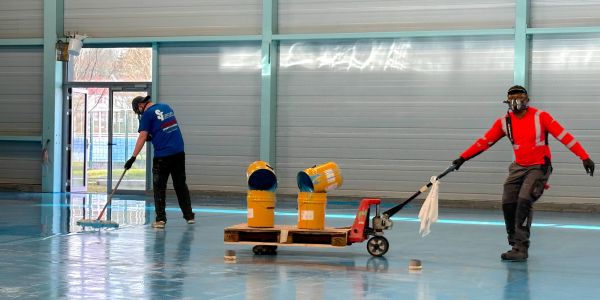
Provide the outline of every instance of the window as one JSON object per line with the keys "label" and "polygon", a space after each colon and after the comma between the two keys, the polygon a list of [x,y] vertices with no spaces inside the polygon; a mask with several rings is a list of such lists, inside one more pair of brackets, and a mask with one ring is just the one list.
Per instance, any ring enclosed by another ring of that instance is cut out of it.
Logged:
{"label": "window", "polygon": [[152,81],[152,48],[83,48],[80,52],[80,56],[71,56],[69,63],[69,68],[68,77],[70,82],[147,82]]}

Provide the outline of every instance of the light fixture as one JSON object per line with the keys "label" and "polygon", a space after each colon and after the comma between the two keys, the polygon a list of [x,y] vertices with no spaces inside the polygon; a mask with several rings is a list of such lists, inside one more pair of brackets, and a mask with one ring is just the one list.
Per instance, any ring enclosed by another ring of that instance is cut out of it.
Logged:
{"label": "light fixture", "polygon": [[74,56],[78,56],[83,45],[83,40],[89,36],[86,36],[88,35],[75,33],[76,34],[69,34],[69,43],[68,50],[69,54]]}

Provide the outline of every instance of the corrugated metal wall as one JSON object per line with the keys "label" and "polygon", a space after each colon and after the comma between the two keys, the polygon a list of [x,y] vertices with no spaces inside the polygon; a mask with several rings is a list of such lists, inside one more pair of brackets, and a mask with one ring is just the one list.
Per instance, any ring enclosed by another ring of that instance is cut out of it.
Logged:
{"label": "corrugated metal wall", "polygon": [[42,52],[41,48],[25,48],[10,47],[6,48],[0,48],[0,102],[3,112],[2,118],[0,118],[0,135],[41,135],[42,127]]}
{"label": "corrugated metal wall", "polygon": [[[600,124],[599,120],[600,112],[600,86],[597,81],[600,76],[600,34],[586,35],[559,35],[534,37],[532,44],[532,68],[530,89],[532,105],[535,105],[549,112],[571,132],[584,146],[596,163],[600,162]],[[559,142],[552,138],[551,143],[555,172],[549,183],[552,187],[547,193],[545,198],[569,203],[580,202],[597,203],[600,190],[597,177],[591,178],[586,175],[580,159],[574,155]]]}
{"label": "corrugated metal wall", "polygon": [[530,0],[531,11],[530,24],[531,27],[554,27],[577,26],[600,26],[600,1],[596,0],[572,0],[568,1],[550,0]]}
{"label": "corrugated metal wall", "polygon": [[[296,192],[295,176],[298,170],[331,160],[339,163],[345,180],[344,187],[332,194],[393,197],[404,196],[415,191],[432,176],[440,172],[507,110],[501,102],[513,79],[513,43],[511,37],[501,38],[432,38],[311,43],[286,43],[281,45],[279,80],[277,142],[277,169],[283,190]],[[500,143],[464,168],[468,170],[448,177],[449,184],[443,186],[444,198],[459,199],[497,199],[511,154],[507,143]]]}
{"label": "corrugated metal wall", "polygon": [[40,144],[29,142],[16,142],[0,141],[0,189],[7,189],[32,190],[39,191],[41,185],[42,167],[41,163]]}
{"label": "corrugated metal wall", "polygon": [[185,141],[188,182],[191,190],[245,191],[246,187],[245,182],[245,168],[253,161],[259,158],[260,104],[260,45],[256,44],[232,44],[161,47],[159,55],[159,92],[158,101],[172,105],[182,129]]}
{"label": "corrugated metal wall", "polygon": [[134,0],[65,0],[64,25],[65,31],[85,33],[91,37],[160,36],[206,35],[259,34],[261,29],[262,0],[212,0],[208,1],[182,0],[163,1],[159,0],[138,1]]}
{"label": "corrugated metal wall", "polygon": [[452,0],[430,0],[422,1],[400,0],[395,1],[383,0],[332,0],[328,1],[314,0],[279,0],[279,33],[324,32],[352,32],[422,30],[474,29],[493,28],[510,28],[514,26],[515,5],[513,0],[476,0],[472,1]]}
{"label": "corrugated metal wall", "polygon": [[[431,176],[441,171],[465,148],[484,132],[506,109],[500,102],[513,79],[513,36],[480,38],[418,38],[412,39],[309,42],[284,42],[281,46],[277,117],[277,169],[282,193],[296,193],[295,175],[300,169],[330,160],[339,162],[346,182],[336,195],[403,197],[413,192]],[[191,190],[245,191],[244,171],[246,166],[259,157],[260,44],[226,43],[159,46],[159,100],[173,105],[186,137],[188,176]],[[279,33],[373,32],[384,31],[513,28],[515,0],[424,1],[279,0]],[[65,0],[65,31],[75,31],[95,37],[215,35],[261,34],[261,0],[191,1],[119,1]],[[530,91],[535,105],[548,110],[578,137],[595,158],[598,153],[598,125],[593,121],[598,112],[597,59],[599,36],[593,35],[534,37]],[[8,109],[1,134],[41,135],[41,51],[5,47],[0,50],[0,73],[4,79],[0,84],[0,104]],[[512,153],[505,139],[449,177],[443,187],[444,199],[498,200]],[[548,201],[588,201],[599,193],[590,178],[584,176],[580,161],[553,141],[556,171],[550,183],[554,186],[544,198]],[[531,0],[531,27],[600,26],[598,15],[599,1],[555,1]],[[0,3],[0,38],[42,37],[42,0],[10,0]],[[28,142],[0,142],[0,173],[16,175],[6,180],[20,179],[24,184],[38,184],[40,179],[39,144]],[[15,107],[14,100],[31,105]],[[26,162],[14,166],[15,157]]]}
{"label": "corrugated metal wall", "polygon": [[[0,49],[0,106],[3,112],[0,121],[0,135],[41,136],[42,126],[42,48],[5,47]],[[0,185],[4,186],[31,185],[41,185],[41,168],[40,143],[34,142],[13,142],[5,141],[0,143]]]}
{"label": "corrugated metal wall", "polygon": [[0,38],[38,38],[43,36],[43,0],[2,0],[0,3]]}

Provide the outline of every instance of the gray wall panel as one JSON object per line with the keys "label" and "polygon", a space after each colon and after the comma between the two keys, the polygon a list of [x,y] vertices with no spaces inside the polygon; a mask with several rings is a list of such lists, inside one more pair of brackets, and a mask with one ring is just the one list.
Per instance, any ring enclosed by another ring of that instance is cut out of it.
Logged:
{"label": "gray wall panel", "polygon": [[257,34],[261,33],[261,18],[262,2],[258,0],[215,0],[205,1],[183,0],[166,1],[152,0],[145,1],[125,0],[108,0],[104,1],[88,0],[65,0],[65,31],[85,33],[91,37],[160,36],[211,35],[234,35]]}
{"label": "gray wall panel", "polygon": [[43,35],[43,0],[2,0],[0,3],[0,38],[41,38]]}
{"label": "gray wall panel", "polygon": [[[532,78],[530,86],[532,103],[549,112],[560,122],[581,142],[593,159],[597,161],[600,156],[600,125],[597,120],[600,113],[600,103],[597,98],[600,93],[600,87],[597,80],[600,76],[600,53],[597,48],[600,43],[600,35],[556,35],[551,37],[534,37],[532,43]],[[554,156],[555,171],[553,176],[550,180],[551,189],[546,193],[548,197],[563,197],[564,202],[588,202],[597,203],[600,189],[595,178],[591,178],[585,174],[581,161],[556,140],[552,139],[551,144]]]}
{"label": "gray wall panel", "polygon": [[186,151],[188,183],[191,190],[213,190],[242,192],[247,189],[245,181],[245,170],[248,165],[259,158],[260,102],[260,46],[256,44],[228,44],[219,46],[214,45],[179,47],[161,47],[159,53],[159,100],[169,104],[174,108],[184,135]]}
{"label": "gray wall panel", "polygon": [[41,148],[39,143],[23,142],[18,142],[0,141],[0,189],[11,189],[40,190],[41,186],[41,172],[42,168],[40,150]]}
{"label": "gray wall panel", "polygon": [[398,1],[382,0],[361,1],[357,0],[333,0],[329,1],[311,0],[279,0],[279,33],[359,32],[380,31],[469,29],[496,28],[511,28],[514,24],[514,1],[508,0],[474,0],[470,1],[450,0],[438,0],[416,1],[402,0]]}
{"label": "gray wall panel", "polygon": [[[41,135],[42,129],[42,82],[43,78],[42,69],[42,52],[41,48],[0,47],[0,106],[3,110],[2,118],[0,118],[0,135],[35,136]],[[39,190],[41,185],[41,148],[40,143],[32,142],[20,142],[0,141],[0,188],[32,190]]]}
{"label": "gray wall panel", "polygon": [[3,109],[3,116],[0,120],[0,135],[41,135],[42,127],[42,82],[43,78],[42,67],[42,52],[41,48],[24,48],[8,47],[6,48],[0,48],[0,105]]}
{"label": "gray wall panel", "polygon": [[[331,195],[399,197],[406,197],[441,171],[507,110],[501,101],[513,78],[513,41],[508,37],[504,39],[468,38],[448,38],[354,41],[331,43],[285,43],[281,45],[279,78],[277,128],[277,171],[280,177],[280,191],[288,193],[297,193],[295,175],[299,170],[331,160],[340,164],[345,184]],[[507,140],[503,140],[490,150],[467,164],[461,172],[450,175],[442,186],[443,199],[455,199],[498,200],[507,167],[513,156]]]}
{"label": "gray wall panel", "polygon": [[568,1],[546,0],[531,0],[531,12],[530,27],[557,27],[580,26],[600,26],[600,1],[596,0],[572,0]]}

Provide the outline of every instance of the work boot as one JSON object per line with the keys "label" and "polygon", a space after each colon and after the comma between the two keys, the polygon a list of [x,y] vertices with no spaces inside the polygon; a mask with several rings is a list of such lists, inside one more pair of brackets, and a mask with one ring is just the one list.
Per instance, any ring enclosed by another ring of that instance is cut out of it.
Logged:
{"label": "work boot", "polygon": [[525,247],[519,247],[515,246],[510,250],[506,252],[501,254],[501,259],[507,261],[526,261],[528,257],[528,249]]}

